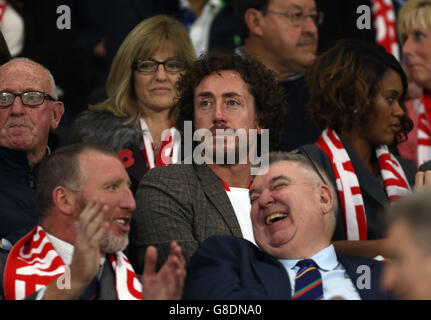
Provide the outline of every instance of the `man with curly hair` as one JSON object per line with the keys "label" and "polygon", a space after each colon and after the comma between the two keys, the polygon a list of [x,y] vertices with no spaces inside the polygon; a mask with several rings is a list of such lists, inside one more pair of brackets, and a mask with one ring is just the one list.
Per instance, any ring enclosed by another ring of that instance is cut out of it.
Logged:
{"label": "man with curly hair", "polygon": [[[178,103],[180,115],[176,127],[183,131],[184,158],[192,158],[191,164],[184,163],[154,169],[147,173],[141,181],[136,196],[137,208],[132,220],[129,255],[133,264],[139,268],[143,268],[145,248],[152,245],[158,248],[159,267],[169,253],[169,242],[175,239],[181,247],[187,262],[200,243],[212,235],[231,235],[245,238],[254,242],[250,217],[250,204],[247,192],[253,180],[252,169],[253,155],[258,147],[266,144],[268,148],[278,145],[281,126],[280,120],[284,117],[286,108],[281,87],[276,83],[275,74],[258,61],[243,59],[239,56],[213,53],[202,57],[188,68],[179,81],[178,85],[180,96]],[[195,149],[187,148],[188,139],[192,139],[186,131],[194,131]],[[246,139],[240,144],[242,136],[237,136],[238,131],[244,133]],[[240,154],[246,140],[246,156]],[[235,156],[233,162],[229,158],[229,153],[232,149]],[[251,144],[254,135],[257,139],[257,145]],[[265,128],[269,128],[269,138],[265,133]],[[227,150],[228,158],[224,157]]]}

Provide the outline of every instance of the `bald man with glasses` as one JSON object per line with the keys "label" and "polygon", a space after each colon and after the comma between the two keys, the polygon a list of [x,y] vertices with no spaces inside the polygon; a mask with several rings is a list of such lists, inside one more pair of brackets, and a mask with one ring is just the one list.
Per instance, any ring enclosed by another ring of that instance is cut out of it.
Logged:
{"label": "bald man with glasses", "polygon": [[1,178],[0,191],[0,228],[1,248],[8,250],[19,239],[30,231],[36,225],[37,221],[35,210],[35,183],[38,170],[38,165],[45,156],[51,152],[47,141],[52,142],[51,148],[56,146],[58,138],[50,132],[58,127],[64,111],[64,106],[62,102],[57,100],[56,87],[52,74],[43,66],[29,59],[23,58],[15,58],[0,66],[0,174]]}

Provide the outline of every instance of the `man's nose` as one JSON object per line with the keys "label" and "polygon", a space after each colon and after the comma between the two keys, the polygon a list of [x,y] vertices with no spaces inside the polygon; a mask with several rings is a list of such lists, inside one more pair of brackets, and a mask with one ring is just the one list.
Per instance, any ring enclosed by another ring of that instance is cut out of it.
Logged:
{"label": "man's nose", "polygon": [[310,15],[306,17],[305,18],[305,19],[303,27],[303,31],[306,32],[310,33],[317,36],[318,30],[316,23]]}
{"label": "man's nose", "polygon": [[134,211],[136,208],[136,204],[132,191],[129,189],[131,188],[126,188],[125,192],[124,193],[122,205],[123,209],[125,209],[129,211]]}
{"label": "man's nose", "polygon": [[14,100],[11,106],[10,107],[10,113],[16,115],[20,115],[25,113],[25,106],[22,102],[21,98],[19,96],[15,96]]}
{"label": "man's nose", "polygon": [[221,123],[225,123],[226,122],[225,117],[225,115],[222,104],[217,102],[215,108],[214,113],[213,124]]}
{"label": "man's nose", "polygon": [[259,197],[258,201],[259,205],[259,206],[264,208],[268,206],[274,202],[274,199],[271,192],[267,189],[263,191]]}

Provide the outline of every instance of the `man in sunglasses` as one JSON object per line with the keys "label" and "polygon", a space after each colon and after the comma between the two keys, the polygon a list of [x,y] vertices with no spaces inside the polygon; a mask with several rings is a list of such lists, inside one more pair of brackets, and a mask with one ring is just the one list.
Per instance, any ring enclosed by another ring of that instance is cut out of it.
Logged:
{"label": "man in sunglasses", "polygon": [[1,179],[0,188],[0,229],[1,247],[7,250],[19,239],[31,230],[37,223],[35,211],[35,184],[39,163],[50,151],[48,140],[50,136],[50,130],[57,128],[64,112],[64,106],[62,102],[57,100],[53,76],[45,67],[33,61],[23,58],[15,58],[0,67],[0,175]]}
{"label": "man in sunglasses", "polygon": [[318,45],[318,27],[323,21],[323,13],[318,11],[314,0],[234,0],[241,38],[245,45],[237,50],[244,56],[250,56],[260,61],[278,74],[278,78],[285,90],[285,98],[289,105],[289,117],[285,119],[284,134],[279,147],[280,150],[289,151],[306,144],[315,142],[319,135],[320,131],[308,117],[306,111],[306,104],[309,98],[308,88],[304,79],[305,70],[314,62]]}
{"label": "man in sunglasses", "polygon": [[335,229],[337,210],[335,191],[324,171],[302,154],[278,152],[269,154],[269,165],[268,172],[262,175],[257,175],[249,192],[251,207],[250,211],[255,241],[259,248],[246,240],[229,236],[214,236],[203,242],[191,259],[188,267],[183,299],[274,299],[317,300],[344,299],[350,300],[387,299],[388,295],[380,290],[379,280],[382,273],[383,263],[373,259],[345,256],[336,252],[331,242],[332,235]]}

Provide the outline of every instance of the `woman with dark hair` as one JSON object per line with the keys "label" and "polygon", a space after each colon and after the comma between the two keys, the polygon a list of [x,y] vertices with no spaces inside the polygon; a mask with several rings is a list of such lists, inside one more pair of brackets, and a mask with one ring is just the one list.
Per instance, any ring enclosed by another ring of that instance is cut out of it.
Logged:
{"label": "woman with dark hair", "polygon": [[3,35],[1,31],[0,32],[0,65],[4,64],[5,63],[11,59],[11,56],[7,45]]}
{"label": "woman with dark hair", "polygon": [[414,184],[416,167],[413,161],[399,158],[391,153],[400,142],[406,139],[408,133],[412,128],[412,121],[408,116],[403,102],[407,89],[406,77],[398,61],[380,46],[357,40],[343,40],[321,55],[312,66],[307,76],[310,89],[309,112],[312,119],[323,131],[318,141],[313,145],[309,145],[302,148],[310,158],[324,167],[335,183],[338,192],[339,206],[336,230],[332,240],[349,240],[334,242],[336,249],[343,253],[372,257],[384,254],[383,230],[384,226],[383,210],[390,202],[411,192],[410,186]]}

